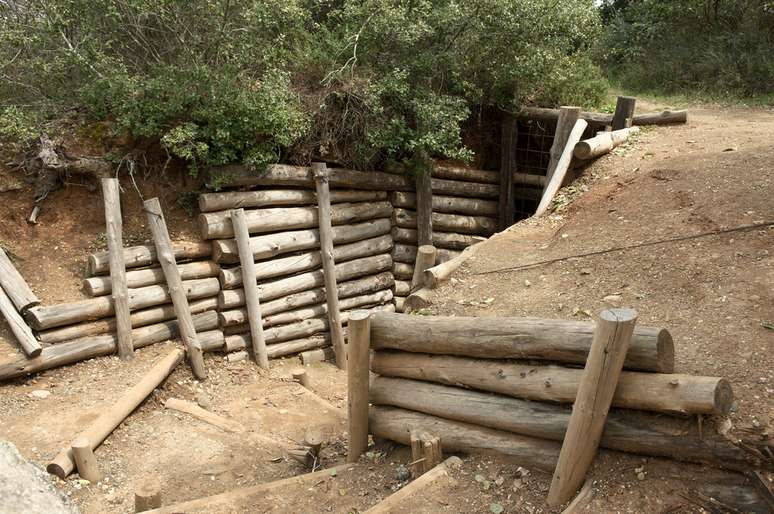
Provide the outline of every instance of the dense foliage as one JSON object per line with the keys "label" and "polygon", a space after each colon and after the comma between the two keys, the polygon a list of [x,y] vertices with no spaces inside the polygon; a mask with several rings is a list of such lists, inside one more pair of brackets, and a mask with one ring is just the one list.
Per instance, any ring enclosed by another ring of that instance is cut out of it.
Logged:
{"label": "dense foliage", "polygon": [[602,46],[606,52],[605,63],[627,88],[647,89],[659,92],[695,92],[719,96],[749,96],[774,92],[774,2],[767,0],[607,0],[602,8],[607,30]]}
{"label": "dense foliage", "polygon": [[592,0],[274,0],[0,0],[0,117],[6,133],[30,134],[30,125],[73,109],[98,120],[109,120],[118,132],[161,143],[169,152],[189,162],[194,173],[198,165],[243,162],[259,167],[274,161],[306,162],[317,156],[356,166],[376,165],[389,159],[406,160],[436,156],[465,159],[470,154],[461,141],[460,126],[487,106],[515,109],[522,103],[550,105],[562,102],[592,106],[601,100],[606,86],[588,56],[601,25]]}

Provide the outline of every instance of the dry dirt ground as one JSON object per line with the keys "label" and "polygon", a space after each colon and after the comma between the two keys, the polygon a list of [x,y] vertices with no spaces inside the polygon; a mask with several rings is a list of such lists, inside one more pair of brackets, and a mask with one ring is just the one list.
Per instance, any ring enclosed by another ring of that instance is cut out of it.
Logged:
{"label": "dry dirt ground", "polygon": [[[439,289],[429,314],[582,318],[606,306],[605,297],[619,294],[621,304],[638,309],[641,324],[666,326],[675,338],[677,372],[727,376],[738,399],[731,418],[733,434],[771,433],[774,416],[774,331],[762,327],[761,320],[773,320],[774,229],[756,229],[571,259],[519,270],[504,269],[588,252],[774,220],[774,151],[769,136],[774,130],[773,111],[741,109],[693,108],[688,125],[645,129],[637,141],[595,162],[562,195],[573,200],[560,212],[538,222],[526,220],[485,246],[451,281]],[[284,457],[280,447],[301,439],[307,426],[321,427],[328,438],[322,461],[325,467],[344,462],[346,376],[326,362],[309,368],[315,396],[288,380],[296,359],[277,360],[268,374],[247,362],[230,364],[218,355],[205,357],[210,376],[204,383],[194,380],[187,366],[181,366],[95,452],[106,478],[92,485],[73,475],[55,484],[85,513],[133,512],[133,488],[148,476],[161,482],[165,505],[302,473],[302,466]],[[43,466],[76,434],[171,348],[172,342],[143,348],[129,364],[105,357],[0,385],[0,438],[12,441],[27,459]],[[77,183],[51,195],[36,227],[24,223],[33,198],[28,186],[0,194],[0,241],[45,304],[78,299],[88,251],[105,246],[100,195]],[[591,471],[594,496],[585,512],[700,512],[679,495],[681,491],[729,478],[709,468],[603,451]],[[526,513],[551,512],[543,503],[551,476],[521,468],[517,461],[487,456],[463,456],[464,466],[405,506],[404,513],[486,512]],[[250,501],[219,508],[217,512],[361,512],[401,486],[397,468],[411,460],[405,448],[386,445],[374,449],[352,473],[340,473],[310,485],[293,486]],[[145,196],[160,195],[174,237],[192,233],[195,227],[172,193],[181,186],[173,180],[138,183]],[[242,434],[229,433],[183,414],[164,409],[163,400],[174,397],[198,401],[212,411],[240,422],[248,431]],[[127,182],[125,230],[131,243],[142,242],[148,237],[139,197]],[[6,325],[0,325],[0,362],[18,352]]]}

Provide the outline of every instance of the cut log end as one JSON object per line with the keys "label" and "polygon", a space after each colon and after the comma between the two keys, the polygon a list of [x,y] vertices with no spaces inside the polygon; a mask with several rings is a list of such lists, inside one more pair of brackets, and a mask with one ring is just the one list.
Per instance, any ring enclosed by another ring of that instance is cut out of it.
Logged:
{"label": "cut log end", "polygon": [[47,465],[46,470],[48,473],[56,476],[62,480],[66,480],[67,474],[62,466],[56,462],[52,462]]}
{"label": "cut log end", "polygon": [[666,329],[663,328],[658,331],[657,340],[657,357],[658,355],[657,371],[663,373],[674,373],[675,365],[675,359],[674,342],[670,332]]}
{"label": "cut log end", "polygon": [[727,379],[723,378],[718,381],[715,390],[715,405],[720,415],[724,416],[729,415],[734,398],[733,391],[730,383]]}

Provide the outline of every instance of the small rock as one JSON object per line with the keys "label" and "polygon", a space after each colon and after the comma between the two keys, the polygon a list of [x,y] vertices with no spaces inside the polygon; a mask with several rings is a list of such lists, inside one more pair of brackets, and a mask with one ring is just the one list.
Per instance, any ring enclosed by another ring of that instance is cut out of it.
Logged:
{"label": "small rock", "polygon": [[622,303],[623,299],[621,295],[615,294],[604,296],[603,300],[606,304],[612,307],[620,307]]}
{"label": "small rock", "polygon": [[514,480],[513,489],[515,491],[517,491],[523,487],[523,483],[522,479],[519,478]]}
{"label": "small rock", "polygon": [[524,282],[525,287],[530,287],[532,285],[530,280],[529,282],[529,280],[525,279]]}
{"label": "small rock", "polygon": [[580,274],[583,275],[590,275],[592,272],[593,271],[589,268],[583,268],[580,270]]}
{"label": "small rock", "polygon": [[30,397],[31,396],[35,398],[42,399],[48,398],[51,394],[50,391],[44,390],[35,390],[30,393]]}
{"label": "small rock", "polygon": [[196,395],[196,401],[198,405],[202,408],[206,410],[211,410],[212,405],[208,396],[205,392],[201,392]]}
{"label": "small rock", "polygon": [[409,480],[411,476],[410,472],[406,466],[401,464],[396,470],[396,479],[401,482]]}
{"label": "small rock", "polygon": [[500,486],[504,483],[505,480],[504,477],[499,477],[494,481],[495,485]]}
{"label": "small rock", "polygon": [[637,474],[637,478],[640,482],[641,481],[645,480],[645,476],[646,476],[644,472],[641,472]]}

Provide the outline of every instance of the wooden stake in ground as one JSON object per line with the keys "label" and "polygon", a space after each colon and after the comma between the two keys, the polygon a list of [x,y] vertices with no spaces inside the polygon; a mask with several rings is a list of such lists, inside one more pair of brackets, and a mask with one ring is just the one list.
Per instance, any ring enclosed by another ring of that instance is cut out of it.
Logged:
{"label": "wooden stake in ground", "polygon": [[636,97],[622,96],[618,96],[615,110],[612,121],[612,129],[617,130],[629,127],[633,124],[636,100]]}
{"label": "wooden stake in ground", "polygon": [[417,290],[425,286],[424,279],[424,271],[429,268],[434,267],[437,259],[437,250],[432,244],[426,244],[418,247],[414,270],[410,292]]}
{"label": "wooden stake in ground", "polygon": [[182,282],[175,258],[161,207],[157,197],[144,201],[144,206],[156,247],[158,258],[167,281],[169,291],[179,324],[180,333],[187,350],[188,356],[194,376],[200,380],[206,378],[206,371],[204,365],[203,352],[197,337],[185,292],[182,287]]}
{"label": "wooden stake in ground", "polygon": [[576,122],[580,118],[581,110],[579,107],[563,106],[559,108],[559,113],[554,137],[550,152],[550,161],[547,169],[546,182],[546,186],[549,184],[557,168],[558,163],[567,144],[568,139]]}
{"label": "wooden stake in ground", "polygon": [[328,172],[325,163],[312,163],[312,169],[316,187],[319,215],[319,229],[320,249],[322,258],[328,311],[329,329],[338,367],[344,369],[347,361],[338,298],[335,263],[333,255],[333,237],[331,221],[331,215],[330,194],[328,180]]}
{"label": "wooden stake in ground", "polygon": [[549,505],[556,506],[566,502],[572,497],[581,485],[597,451],[607,416],[629,346],[637,318],[636,311],[629,309],[611,309],[602,311],[594,333],[594,337],[580,384],[547,499]]}
{"label": "wooden stake in ground", "polygon": [[361,454],[368,448],[369,365],[370,335],[370,314],[366,311],[358,310],[351,313],[349,317],[348,332],[349,341],[348,350],[348,397],[349,440],[348,462],[357,462]]}
{"label": "wooden stake in ground", "polygon": [[292,370],[291,374],[294,381],[298,382],[299,384],[308,389],[311,389],[308,375],[303,368],[297,368]]}
{"label": "wooden stake in ground", "polygon": [[132,328],[130,318],[130,313],[122,236],[122,219],[120,201],[120,185],[117,178],[103,178],[101,182],[102,186],[108,248],[110,264],[111,294],[114,308],[116,323],[118,356],[122,359],[129,359],[133,357]]}
{"label": "wooden stake in ground", "polygon": [[2,287],[0,287],[0,312],[6,320],[11,330],[17,339],[25,354],[29,357],[36,357],[41,354],[42,348],[29,327],[16,309],[10,298],[6,294]]}
{"label": "wooden stake in ground", "polygon": [[231,218],[239,252],[244,292],[248,315],[253,353],[257,362],[261,368],[268,369],[269,363],[263,331],[263,326],[256,275],[254,258],[250,248],[249,235],[244,209],[231,210]]}
{"label": "wooden stake in ground", "polygon": [[1,247],[0,250],[0,287],[2,287],[15,306],[19,313],[24,314],[27,309],[39,304],[40,301],[31,290],[29,286],[10,260]]}
{"label": "wooden stake in ground", "polygon": [[583,119],[577,119],[575,124],[567,140],[551,179],[547,183],[543,195],[534,215],[534,217],[538,217],[544,214],[547,210],[556,194],[561,187],[570,165],[572,158],[575,145],[579,142],[582,135],[588,124]]}
{"label": "wooden stake in ground", "polygon": [[516,147],[518,130],[516,118],[511,113],[503,112],[501,126],[501,156],[499,188],[499,206],[498,229],[501,231],[506,229],[513,223],[515,211],[513,188],[513,176],[516,169]]}
{"label": "wooden stake in ground", "polygon": [[160,508],[162,503],[162,497],[161,488],[158,479],[155,477],[151,477],[143,480],[135,490],[135,513],[145,512],[154,509]]}
{"label": "wooden stake in ground", "polygon": [[94,455],[92,446],[88,439],[81,436],[76,439],[72,444],[71,449],[78,473],[80,477],[90,482],[95,483],[101,480],[103,476],[99,469],[96,459]]}
{"label": "wooden stake in ground", "polygon": [[417,175],[415,179],[416,186],[417,220],[417,246],[431,245],[433,240],[432,211],[432,206],[433,196],[431,182],[431,174],[430,170],[425,170]]}
{"label": "wooden stake in ground", "polygon": [[[92,450],[96,449],[119,424],[136,409],[143,400],[167,377],[183,358],[184,352],[179,349],[175,349],[150,369],[137,384],[131,388],[113,405],[107,407],[97,419],[79,434],[88,440],[92,446]],[[46,470],[64,480],[74,470],[75,466],[71,446],[60,452],[47,466]]]}

